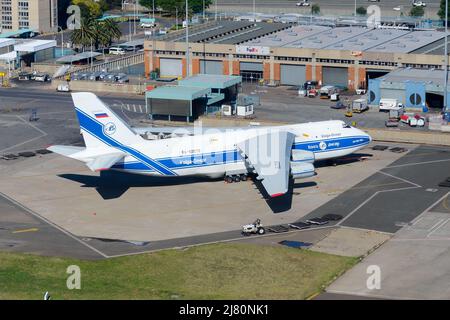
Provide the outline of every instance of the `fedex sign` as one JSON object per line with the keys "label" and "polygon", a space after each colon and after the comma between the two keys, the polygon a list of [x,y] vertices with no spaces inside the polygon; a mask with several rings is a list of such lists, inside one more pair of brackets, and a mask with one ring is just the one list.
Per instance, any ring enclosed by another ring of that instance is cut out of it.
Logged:
{"label": "fedex sign", "polygon": [[270,49],[269,47],[257,46],[242,46],[238,45],[237,47],[236,45],[236,53],[241,54],[245,54],[264,55],[269,55],[270,53]]}

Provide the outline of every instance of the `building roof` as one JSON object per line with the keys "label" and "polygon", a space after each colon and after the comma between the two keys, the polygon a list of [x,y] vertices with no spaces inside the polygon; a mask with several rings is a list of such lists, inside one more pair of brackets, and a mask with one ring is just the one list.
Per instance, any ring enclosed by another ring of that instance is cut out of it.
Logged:
{"label": "building roof", "polygon": [[131,46],[144,45],[144,43],[145,39],[143,37],[142,39],[138,39],[130,41],[123,43],[118,44],[119,47],[124,46]]}
{"label": "building roof", "polygon": [[0,55],[0,61],[5,61],[7,62],[11,61],[16,60],[17,56],[17,52],[13,51],[11,52],[10,52],[3,54]]}
{"label": "building roof", "polygon": [[297,41],[317,34],[332,28],[324,26],[311,26],[301,25],[299,26],[295,26],[258,39],[255,39],[245,43],[245,45],[253,45],[275,47],[281,47],[286,46],[293,43]]}
{"label": "building roof", "polygon": [[0,48],[2,47],[6,47],[12,45],[14,45],[16,41],[15,39],[4,38],[0,38]]}
{"label": "building roof", "polygon": [[68,55],[61,57],[56,60],[56,62],[61,63],[71,63],[92,58],[98,56],[102,54],[98,52],[93,52],[87,51],[89,52],[84,52],[72,55]]}
{"label": "building roof", "polygon": [[211,89],[207,88],[182,86],[175,86],[168,85],[164,86],[158,87],[151,91],[146,92],[146,98],[162,99],[173,100],[189,100],[191,101],[198,98],[203,97],[211,93]]}
{"label": "building roof", "polygon": [[14,50],[20,52],[36,52],[42,50],[48,49],[49,48],[56,47],[56,40],[28,40],[30,41],[25,41],[21,43],[14,45]]}
{"label": "building roof", "polygon": [[439,85],[444,85],[444,71],[439,69],[424,69],[404,68],[400,68],[391,72],[380,78],[384,82],[404,82],[408,81],[415,82],[423,82],[427,84],[433,83]]}
{"label": "building roof", "polygon": [[35,33],[36,31],[32,29],[19,29],[21,30],[13,31],[12,31],[0,33],[0,38],[3,38],[16,37],[26,33]]}
{"label": "building roof", "polygon": [[215,88],[222,89],[230,87],[234,85],[242,82],[242,77],[240,76],[218,75],[206,74],[199,74],[188,77],[182,80],[178,81],[178,84],[182,86],[192,87],[207,88]]}
{"label": "building roof", "polygon": [[322,32],[315,35],[304,38],[294,42],[292,42],[285,47],[306,48],[323,49],[333,44],[336,44],[355,37],[364,33],[366,33],[370,30],[366,28],[356,27],[337,27]]}

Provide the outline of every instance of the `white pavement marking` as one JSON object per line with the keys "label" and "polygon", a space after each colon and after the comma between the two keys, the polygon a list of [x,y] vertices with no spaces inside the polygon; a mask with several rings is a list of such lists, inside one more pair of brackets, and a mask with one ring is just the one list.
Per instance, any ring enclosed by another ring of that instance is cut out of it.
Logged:
{"label": "white pavement marking", "polygon": [[410,166],[420,165],[425,164],[429,164],[442,162],[446,162],[450,161],[450,159],[441,159],[442,160],[423,161],[425,162],[410,163],[406,164],[396,165],[385,167],[385,169],[396,168]]}
{"label": "white pavement marking", "polygon": [[17,147],[28,143],[46,136],[48,135],[47,133],[28,122],[21,117],[20,116],[16,116],[16,118],[17,118],[26,124],[30,126],[34,129],[41,133],[41,135],[28,140],[22,142],[12,146],[0,150],[0,153],[3,152],[10,150]]}
{"label": "white pavement marking", "polygon": [[372,298],[386,299],[393,300],[420,300],[416,298],[404,297],[397,297],[386,295],[369,294],[365,293],[357,293],[344,291],[334,290],[329,290],[331,291],[326,290],[327,293],[338,294],[349,295],[365,297]]}
{"label": "white pavement marking", "polygon": [[108,258],[108,256],[104,254],[104,253],[97,249],[84,242],[69,232],[50,221],[45,218],[37,213],[26,207],[20,203],[5,194],[1,192],[0,191],[0,196],[1,196],[13,203],[15,205],[19,207],[35,217],[43,221],[48,224],[57,229],[71,238],[75,240],[84,246],[92,250],[100,255],[105,258]]}
{"label": "white pavement marking", "polygon": [[392,178],[397,179],[409,184],[413,185],[417,187],[421,187],[421,186],[415,183],[405,179],[392,175],[382,171],[379,171],[379,173],[383,174]]}
{"label": "white pavement marking", "polygon": [[335,224],[339,226],[355,213],[362,207],[370,201],[376,196],[381,193],[391,192],[395,191],[406,190],[410,189],[421,188],[421,186],[417,184],[404,179],[386,173],[381,171],[377,172],[388,176],[402,181],[409,184],[413,185],[412,187],[398,188],[385,190],[377,191],[371,196],[364,201],[348,214],[347,214],[339,223]]}
{"label": "white pavement marking", "polygon": [[114,255],[107,256],[109,258],[113,258],[125,256],[137,255],[147,253],[152,253],[167,250],[177,250],[184,248],[188,248],[206,245],[214,244],[231,242],[245,240],[253,240],[259,238],[284,235],[301,232],[321,230],[322,229],[328,229],[337,228],[337,224],[328,226],[317,227],[299,230],[294,230],[285,232],[277,233],[267,233],[263,235],[254,235],[247,237],[242,236],[238,238],[234,238],[214,241],[200,243],[196,244],[181,246],[173,247],[158,249],[152,249],[136,252]]}

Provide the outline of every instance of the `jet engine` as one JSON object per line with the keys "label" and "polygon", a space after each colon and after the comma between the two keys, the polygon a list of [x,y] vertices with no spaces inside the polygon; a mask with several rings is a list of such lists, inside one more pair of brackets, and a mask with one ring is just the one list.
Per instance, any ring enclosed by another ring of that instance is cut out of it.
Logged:
{"label": "jet engine", "polygon": [[293,178],[294,179],[307,178],[311,177],[315,175],[315,169],[313,164],[312,163],[302,162],[295,162],[291,161],[290,163],[291,169],[291,174]]}
{"label": "jet engine", "polygon": [[298,162],[313,163],[315,159],[314,153],[309,151],[292,149],[294,150],[291,151],[291,161],[294,162]]}

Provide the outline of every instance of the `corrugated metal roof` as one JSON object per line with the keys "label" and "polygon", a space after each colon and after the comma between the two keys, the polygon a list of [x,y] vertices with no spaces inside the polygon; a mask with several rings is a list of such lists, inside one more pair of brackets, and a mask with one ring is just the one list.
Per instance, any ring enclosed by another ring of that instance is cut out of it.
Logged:
{"label": "corrugated metal roof", "polygon": [[79,54],[63,56],[63,57],[57,59],[56,62],[61,63],[71,63],[87,59],[91,59],[89,58],[94,57],[101,55],[101,53],[96,52],[92,52],[88,51],[88,52],[79,53]]}
{"label": "corrugated metal roof", "polygon": [[192,76],[179,81],[178,80],[179,85],[190,87],[198,87],[205,88],[205,87],[222,89],[230,87],[234,85],[242,82],[242,77],[240,76],[218,75],[206,74],[199,74]]}
{"label": "corrugated metal roof", "polygon": [[154,90],[146,92],[146,98],[162,99],[173,100],[193,100],[207,95],[211,93],[211,89],[209,88],[192,87],[184,86],[172,86],[168,85],[166,86],[162,86],[154,89]]}

